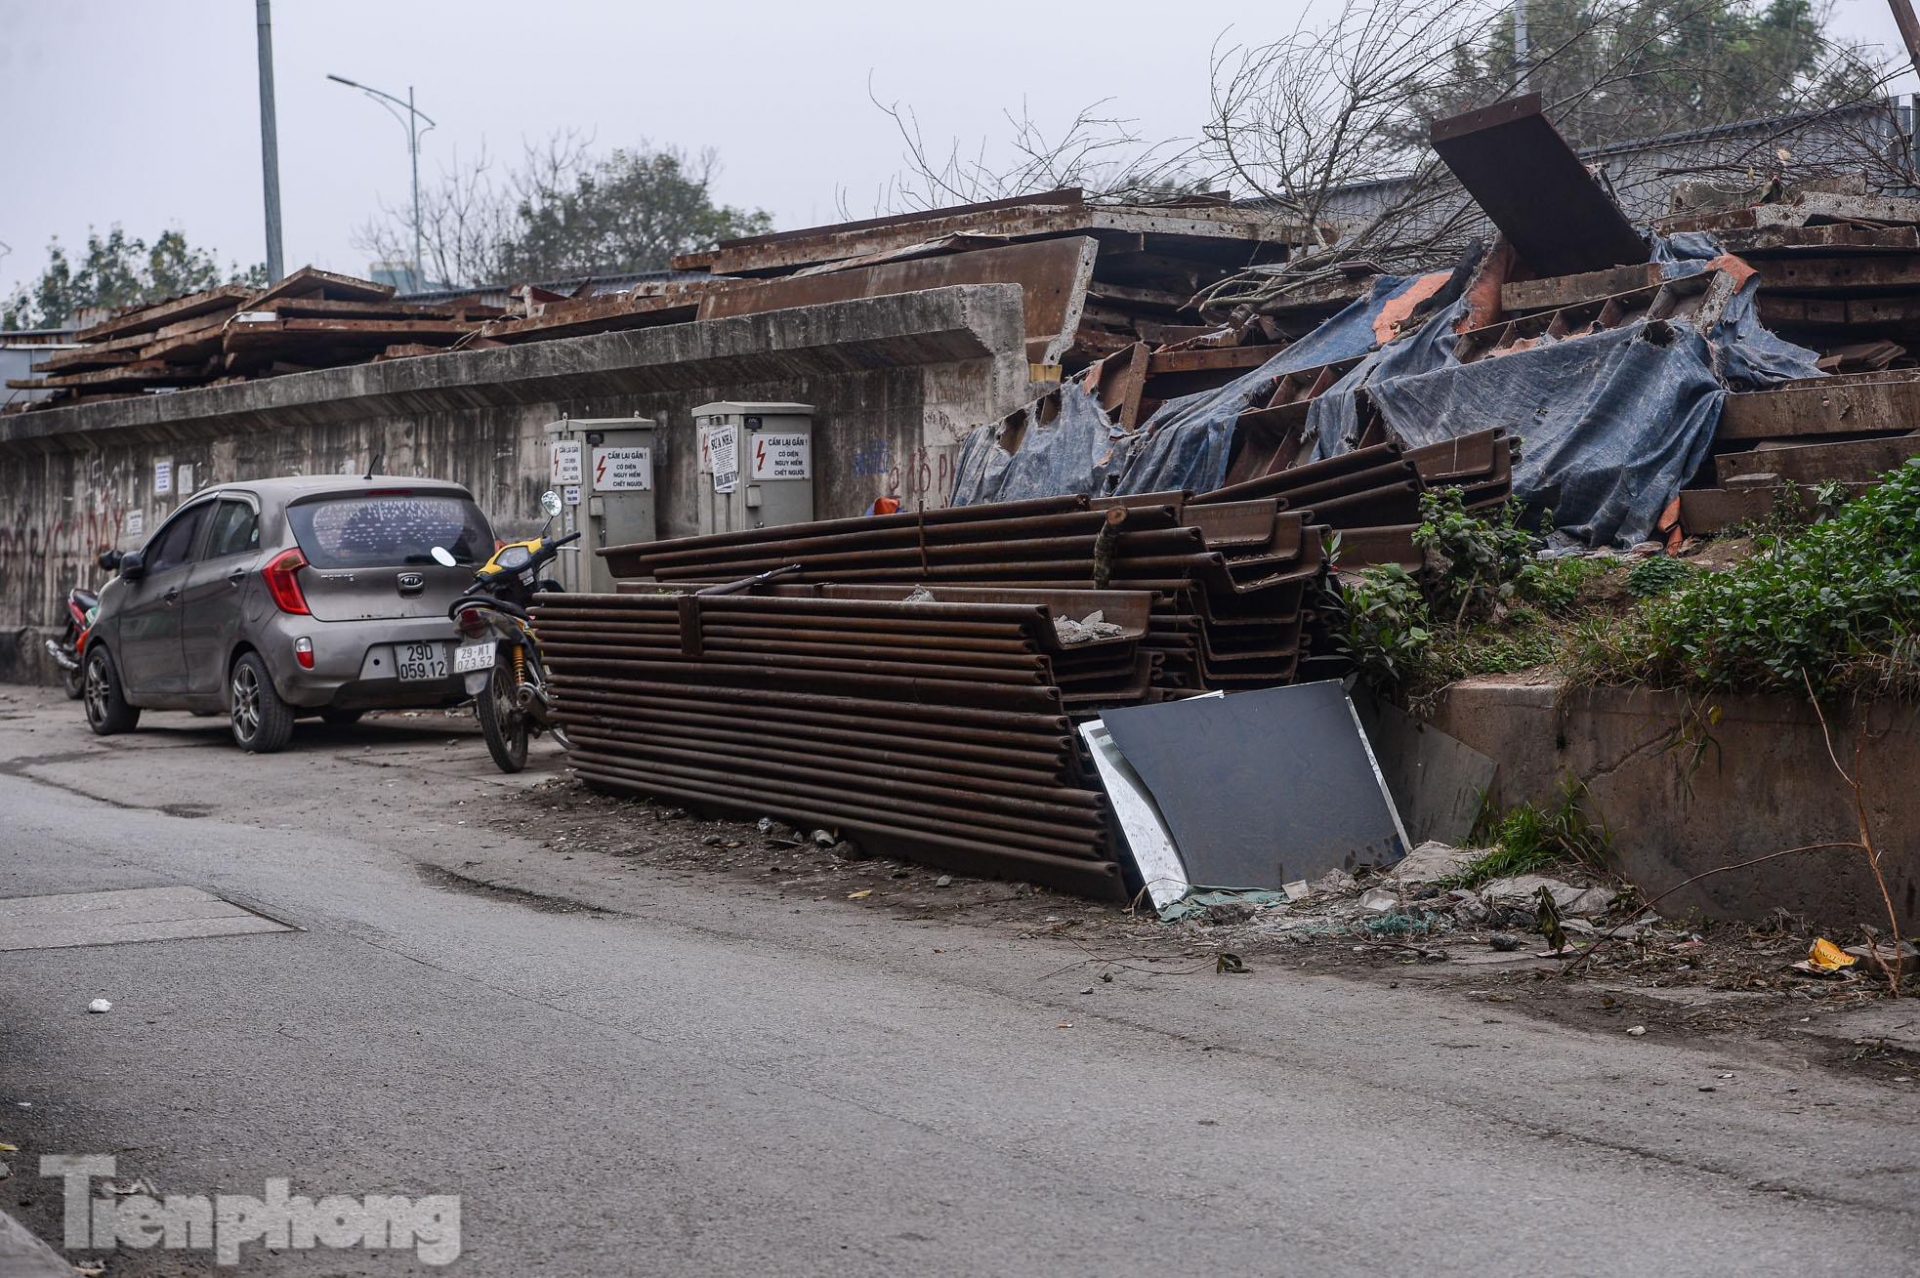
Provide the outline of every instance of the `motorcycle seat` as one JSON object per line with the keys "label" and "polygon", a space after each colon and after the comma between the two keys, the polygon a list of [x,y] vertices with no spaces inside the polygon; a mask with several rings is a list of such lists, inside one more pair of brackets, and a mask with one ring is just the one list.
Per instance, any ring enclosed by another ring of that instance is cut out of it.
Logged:
{"label": "motorcycle seat", "polygon": [[73,597],[83,611],[93,609],[98,603],[98,597],[95,592],[77,587],[73,592]]}

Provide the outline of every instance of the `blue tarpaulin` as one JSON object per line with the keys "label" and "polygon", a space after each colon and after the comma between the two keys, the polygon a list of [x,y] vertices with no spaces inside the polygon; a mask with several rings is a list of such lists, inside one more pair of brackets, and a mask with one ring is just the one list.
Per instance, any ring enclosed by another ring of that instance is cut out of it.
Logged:
{"label": "blue tarpaulin", "polygon": [[[1530,348],[1462,364],[1454,355],[1455,326],[1468,310],[1465,296],[1442,306],[1408,335],[1376,349],[1375,323],[1387,303],[1405,293],[1420,277],[1381,277],[1370,292],[1262,366],[1215,390],[1168,401],[1135,433],[1112,426],[1095,398],[1075,383],[1062,388],[1058,418],[1048,425],[1029,424],[1014,455],[999,447],[994,428],[978,429],[963,448],[955,488],[955,505],[1059,494],[1101,495],[1218,488],[1226,475],[1237,417],[1283,374],[1365,355],[1364,361],[1310,406],[1307,431],[1317,457],[1349,451],[1360,428],[1359,397],[1364,394],[1396,438],[1414,447],[1500,426],[1522,441],[1513,477],[1516,496],[1536,510],[1551,510],[1556,529],[1589,545],[1628,544],[1649,538],[1664,507],[1706,459],[1727,388],[1748,389],[1820,374],[1814,353],[1767,332],[1754,314],[1757,277],[1748,278],[1707,334],[1687,320],[1636,320],[1599,333],[1539,341]],[[1653,257],[1670,279],[1708,270],[1722,252],[1709,235],[1691,234],[1653,239]]]}
{"label": "blue tarpaulin", "polygon": [[1031,411],[1016,453],[1009,455],[999,444],[997,427],[978,427],[965,442],[956,468],[953,505],[965,505],[1055,495],[1112,495],[1174,490],[1206,491],[1220,486],[1225,476],[1237,417],[1255,400],[1268,392],[1281,375],[1361,356],[1375,345],[1374,324],[1384,306],[1404,293],[1421,277],[1384,276],[1376,279],[1369,297],[1356,301],[1261,366],[1218,388],[1165,402],[1136,432],[1128,433],[1111,424],[1096,399],[1076,382],[1062,386],[1056,419],[1042,426],[1031,419]]}

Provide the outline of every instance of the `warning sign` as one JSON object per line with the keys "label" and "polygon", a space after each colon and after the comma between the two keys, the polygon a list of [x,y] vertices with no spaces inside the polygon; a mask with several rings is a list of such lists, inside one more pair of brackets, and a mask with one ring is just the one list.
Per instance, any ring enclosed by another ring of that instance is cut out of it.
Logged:
{"label": "warning sign", "polygon": [[771,479],[810,479],[810,433],[765,433],[753,435],[752,444],[751,478],[756,480]]}
{"label": "warning sign", "polygon": [[555,440],[550,443],[550,484],[559,485],[578,484],[582,482],[582,467],[583,445],[578,440]]}
{"label": "warning sign", "polygon": [[706,450],[708,466],[713,478],[713,490],[717,493],[731,493],[736,489],[739,476],[738,428],[730,423],[707,427]]}
{"label": "warning sign", "polygon": [[653,487],[650,449],[645,447],[595,447],[592,452],[592,487],[597,492],[649,490]]}

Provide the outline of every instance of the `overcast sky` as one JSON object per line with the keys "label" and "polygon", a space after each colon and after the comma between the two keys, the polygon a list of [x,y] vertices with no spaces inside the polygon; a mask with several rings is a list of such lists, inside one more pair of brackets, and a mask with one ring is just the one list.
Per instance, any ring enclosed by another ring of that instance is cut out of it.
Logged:
{"label": "overcast sky", "polygon": [[[877,190],[902,166],[900,138],[867,94],[914,105],[927,138],[1005,138],[1004,109],[1022,107],[1051,128],[1101,97],[1151,138],[1192,135],[1207,116],[1209,50],[1235,15],[1229,42],[1267,40],[1293,27],[1305,0],[1218,9],[1141,0],[1062,6],[983,0],[945,9],[890,0],[587,3],[583,0],[274,0],[273,26],[286,263],[364,274],[368,255],[352,246],[352,231],[380,206],[407,201],[408,167],[403,128],[372,101],[324,78],[331,71],[403,96],[413,84],[421,108],[440,123],[423,142],[422,183],[483,143],[503,157],[561,127],[589,130],[602,149],[650,142],[717,148],[724,168],[716,189],[725,202],[769,209],[783,228],[834,220],[840,191],[857,216],[871,213]],[[0,291],[39,273],[51,236],[73,247],[116,222],[143,239],[175,226],[228,261],[264,258],[253,0],[0,0],[0,244]],[[1898,46],[1897,34],[1882,0],[1840,0],[1836,24],[1845,36]]]}

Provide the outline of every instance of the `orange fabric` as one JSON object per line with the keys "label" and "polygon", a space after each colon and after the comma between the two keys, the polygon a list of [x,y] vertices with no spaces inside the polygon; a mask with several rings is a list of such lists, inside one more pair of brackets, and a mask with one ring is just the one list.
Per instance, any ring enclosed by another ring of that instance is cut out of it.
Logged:
{"label": "orange fabric", "polygon": [[1727,273],[1734,279],[1736,288],[1741,286],[1756,273],[1756,269],[1739,257],[1732,254],[1724,254],[1709,262],[1709,268]]}
{"label": "orange fabric", "polygon": [[884,515],[897,513],[899,509],[899,503],[897,499],[883,496],[876,499],[872,512],[877,515]]}
{"label": "orange fabric", "polygon": [[1681,502],[1677,495],[1663,511],[1656,525],[1656,531],[1662,534],[1666,551],[1670,554],[1677,553],[1684,541],[1684,534],[1681,524]]}
{"label": "orange fabric", "polygon": [[1422,276],[1398,296],[1387,301],[1374,322],[1373,331],[1376,342],[1383,344],[1391,340],[1397,333],[1400,324],[1408,318],[1417,305],[1440,290],[1451,277],[1451,272],[1443,271]]}

